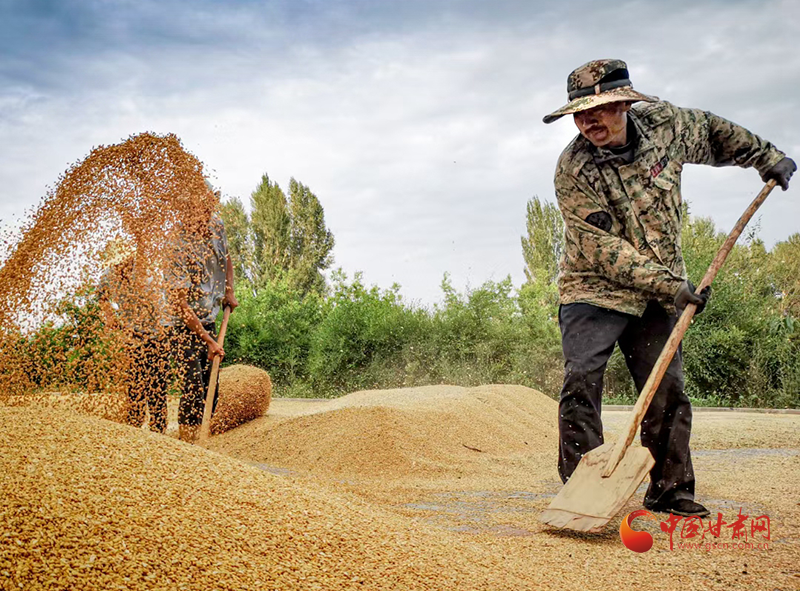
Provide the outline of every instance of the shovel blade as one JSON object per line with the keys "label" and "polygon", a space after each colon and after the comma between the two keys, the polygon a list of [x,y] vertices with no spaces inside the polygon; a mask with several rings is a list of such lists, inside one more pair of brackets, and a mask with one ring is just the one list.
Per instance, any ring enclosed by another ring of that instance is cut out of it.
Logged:
{"label": "shovel blade", "polygon": [[607,459],[613,447],[613,443],[605,443],[584,456],[567,482],[545,511],[540,515],[539,520],[550,526],[588,532],[598,532],[619,512],[635,492],[655,462],[649,450],[638,445],[631,445],[612,474],[605,479],[602,474]]}

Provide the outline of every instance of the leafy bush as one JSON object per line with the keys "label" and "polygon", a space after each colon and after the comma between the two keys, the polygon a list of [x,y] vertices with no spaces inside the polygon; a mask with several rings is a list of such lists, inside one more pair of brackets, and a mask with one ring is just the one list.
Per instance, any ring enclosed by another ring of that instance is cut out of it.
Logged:
{"label": "leafy bush", "polygon": [[101,318],[99,306],[91,290],[83,290],[78,293],[61,301],[56,308],[57,318],[44,324],[29,335],[16,334],[4,336],[0,363],[6,389],[15,394],[21,394],[34,390],[77,390],[91,392],[118,388],[121,373],[113,367],[115,350],[120,346],[119,334],[106,328]]}
{"label": "leafy bush", "polygon": [[240,305],[230,317],[228,330],[225,343],[226,363],[245,363],[264,368],[278,384],[285,385],[308,377],[308,360],[311,348],[313,334],[323,317],[323,298],[314,292],[302,293],[292,288],[286,280],[267,283],[254,294],[245,283],[236,293],[241,294]]}
{"label": "leafy bush", "polygon": [[399,293],[399,286],[383,291],[374,286],[368,289],[363,284],[361,274],[356,274],[353,282],[348,284],[346,275],[340,271],[333,273],[333,292],[326,302],[322,319],[313,334],[309,359],[309,373],[316,388],[325,393],[343,389],[375,386],[368,370],[371,364],[386,365],[386,361],[392,359],[410,342],[414,341],[420,330],[421,313],[405,306]]}
{"label": "leafy bush", "polygon": [[[770,255],[752,230],[742,243],[735,246],[713,284],[711,300],[704,313],[695,319],[684,340],[684,364],[687,380],[687,394],[696,399],[712,398],[725,405],[740,406],[768,406],[777,404],[797,406],[800,402],[800,392],[793,383],[795,374],[797,346],[792,343],[794,322],[791,316],[782,311],[776,290],[770,276]],[[685,224],[683,235],[684,252],[690,277],[698,283],[725,237],[723,233],[717,233],[710,219],[699,218]]]}

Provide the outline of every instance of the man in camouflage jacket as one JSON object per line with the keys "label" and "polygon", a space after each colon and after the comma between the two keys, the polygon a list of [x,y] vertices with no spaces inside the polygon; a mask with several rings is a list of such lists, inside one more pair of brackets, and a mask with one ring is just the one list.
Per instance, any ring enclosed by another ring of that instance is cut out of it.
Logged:
{"label": "man in camouflage jacket", "polygon": [[[565,483],[584,454],[603,443],[600,413],[604,369],[618,342],[637,388],[640,392],[677,319],[677,315],[689,302],[697,305],[701,313],[710,291],[697,294],[688,280],[681,250],[681,173],[684,163],[754,167],[764,180],[775,179],[785,190],[796,167],[794,162],[768,142],[737,125],[706,111],[681,108],[633,90],[625,63],[620,60],[596,60],[577,69],[568,76],[569,103],[543,119],[546,124],[572,113],[580,133],[561,154],[555,176],[556,197],[565,223],[565,247],[558,280],[560,296],[559,318],[565,362],[565,377],[560,402],[560,436],[559,473]],[[680,349],[676,354],[642,422],[642,442],[656,458],[644,504],[648,509],[690,516],[705,516],[709,512],[693,499],[695,483],[689,447],[692,410],[684,389]]]}

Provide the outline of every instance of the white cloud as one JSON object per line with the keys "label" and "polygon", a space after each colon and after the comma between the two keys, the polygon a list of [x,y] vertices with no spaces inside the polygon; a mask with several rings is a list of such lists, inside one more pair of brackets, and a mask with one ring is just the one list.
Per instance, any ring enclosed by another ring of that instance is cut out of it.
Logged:
{"label": "white cloud", "polygon": [[[628,60],[636,87],[682,105],[706,108],[743,124],[797,155],[798,124],[790,117],[796,112],[800,62],[792,51],[798,33],[798,10],[792,2],[706,3],[666,6],[661,3],[633,2],[610,11],[605,4],[496,3],[493,12],[480,3],[409,3],[406,8],[357,4],[304,5],[295,15],[285,4],[271,3],[266,10],[246,3],[233,9],[207,4],[190,18],[168,19],[140,34],[121,17],[112,22],[121,42],[104,51],[90,43],[92,52],[60,56],[59,83],[39,87],[21,79],[15,90],[0,90],[0,181],[3,191],[0,219],[7,220],[33,205],[69,163],[86,155],[93,145],[114,142],[140,131],[174,132],[212,170],[225,193],[246,199],[265,171],[284,186],[291,175],[308,185],[321,199],[336,239],[335,262],[350,273],[363,269],[366,281],[386,287],[398,281],[406,297],[428,303],[438,300],[442,274],[450,272],[457,287],[512,275],[517,284],[523,280],[521,247],[526,200],[535,194],[551,200],[553,171],[558,154],[576,132],[569,119],[546,127],[540,117],[564,103],[566,73],[590,58],[616,56]],[[711,215],[722,229],[729,228],[761,185],[755,172],[690,168],[684,174],[684,194],[696,214]],[[797,231],[800,203],[793,191],[770,199],[761,218],[762,234],[769,244]],[[153,24],[156,14],[149,3],[144,13],[128,7],[127,17]]]}

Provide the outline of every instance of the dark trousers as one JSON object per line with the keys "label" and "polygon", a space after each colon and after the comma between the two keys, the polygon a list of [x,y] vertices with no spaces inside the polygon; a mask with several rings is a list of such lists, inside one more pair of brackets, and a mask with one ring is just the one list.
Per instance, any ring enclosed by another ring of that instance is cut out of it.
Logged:
{"label": "dark trousers", "polygon": [[[603,443],[601,404],[604,371],[616,343],[618,343],[637,389],[641,391],[678,317],[669,314],[656,301],[651,301],[641,318],[591,305],[579,303],[560,306],[559,317],[565,361],[565,377],[559,405],[560,450],[558,468],[562,481],[566,482],[583,455]],[[644,417],[641,428],[641,444],[650,450],[656,462],[650,473],[651,483],[645,497],[645,506],[680,499],[694,499],[695,482],[689,446],[692,412],[690,403],[684,391],[680,348],[672,361]]]}
{"label": "dark trousers", "polygon": [[[180,425],[196,426],[201,424],[205,406],[205,400],[210,380],[212,363],[208,359],[208,348],[204,341],[183,324],[176,332],[180,352],[179,361],[182,377],[182,393],[180,401],[178,421]],[[215,324],[202,324],[212,337],[216,338],[216,331]],[[218,375],[212,411],[216,408],[219,393],[218,380]]]}
{"label": "dark trousers", "polygon": [[127,421],[131,426],[140,427],[144,424],[147,410],[150,415],[150,430],[163,433],[167,430],[167,392],[172,375],[169,338],[165,335],[143,336],[135,333],[128,344],[128,358],[130,362],[127,387],[129,402]]}

